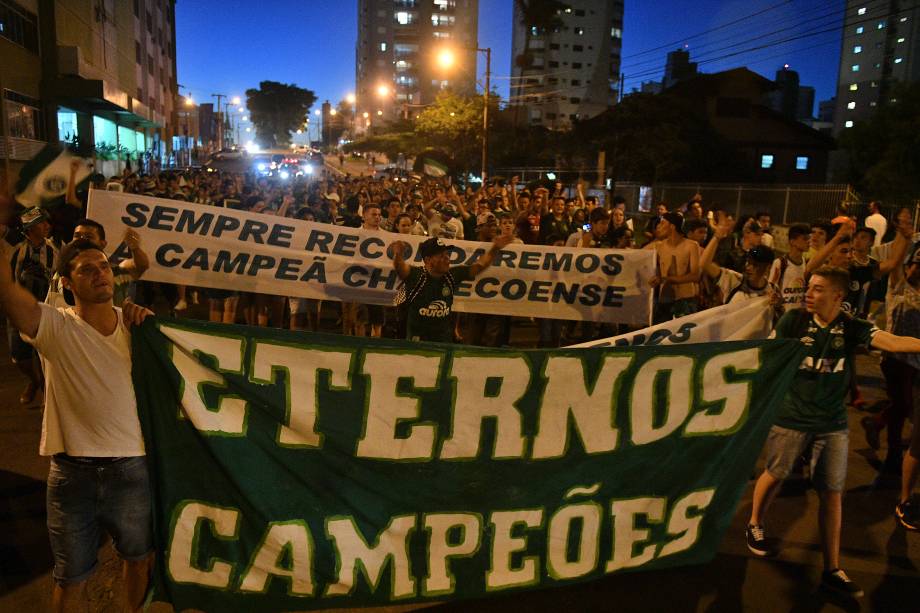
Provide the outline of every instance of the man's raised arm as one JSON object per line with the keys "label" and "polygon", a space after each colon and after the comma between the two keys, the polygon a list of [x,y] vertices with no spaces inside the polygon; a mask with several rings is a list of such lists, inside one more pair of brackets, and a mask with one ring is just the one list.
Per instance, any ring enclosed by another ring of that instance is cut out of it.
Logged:
{"label": "man's raised arm", "polygon": [[14,327],[32,339],[37,335],[41,314],[40,306],[34,296],[14,280],[11,265],[12,250],[6,241],[0,239],[0,304]]}

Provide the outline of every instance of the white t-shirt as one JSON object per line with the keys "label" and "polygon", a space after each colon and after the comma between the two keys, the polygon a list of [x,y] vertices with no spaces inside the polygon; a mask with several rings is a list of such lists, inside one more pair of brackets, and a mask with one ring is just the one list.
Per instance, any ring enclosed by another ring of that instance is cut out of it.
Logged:
{"label": "white t-shirt", "polygon": [[762,288],[758,289],[750,288],[744,281],[743,275],[731,269],[722,268],[719,277],[715,280],[722,293],[724,304],[730,304],[753,299],[769,295],[771,289],[775,290],[769,282]]}
{"label": "white t-shirt", "polygon": [[779,278],[783,258],[776,258],[773,263],[768,278],[779,287],[783,297],[783,312],[805,307],[805,293],[806,289],[805,274],[805,261],[803,256],[802,264],[796,264],[786,258],[786,268],[781,278]]}
{"label": "white t-shirt", "polygon": [[116,457],[145,455],[145,447],[137,414],[136,399],[131,376],[130,336],[124,325],[120,309],[114,307],[118,317],[118,325],[112,335],[104,336],[77,315],[72,308],[56,309],[46,304],[40,304],[41,316],[38,331],[34,339],[27,339],[41,355],[46,380],[45,407],[39,453],[45,456],[63,452],[76,457]]}

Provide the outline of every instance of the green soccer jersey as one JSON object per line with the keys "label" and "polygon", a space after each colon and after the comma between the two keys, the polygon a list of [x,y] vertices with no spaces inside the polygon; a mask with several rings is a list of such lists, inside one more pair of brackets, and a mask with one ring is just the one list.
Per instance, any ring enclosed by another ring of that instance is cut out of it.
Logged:
{"label": "green soccer jersey", "polygon": [[[427,276],[421,288],[411,301],[406,303],[407,330],[407,338],[411,340],[420,340],[442,342],[453,342],[453,324],[450,317],[456,285],[473,277],[469,266],[456,266],[450,268],[449,274],[438,278]],[[410,293],[417,285],[424,269],[417,267],[412,267],[409,275],[405,282],[405,286]]]}
{"label": "green soccer jersey", "polygon": [[788,391],[778,414],[776,424],[782,427],[807,432],[824,433],[847,429],[847,417],[844,403],[850,380],[854,350],[860,346],[868,347],[877,328],[869,322],[841,313],[826,327],[820,326],[813,316],[802,310],[797,309],[785,313],[777,324],[775,334],[776,338],[798,338],[807,347],[807,352]]}

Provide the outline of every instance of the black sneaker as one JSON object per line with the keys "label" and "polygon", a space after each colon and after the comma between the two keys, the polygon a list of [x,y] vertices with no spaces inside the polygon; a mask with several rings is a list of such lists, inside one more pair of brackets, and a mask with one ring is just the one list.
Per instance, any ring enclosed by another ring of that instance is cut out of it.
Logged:
{"label": "black sneaker", "polygon": [[777,555],[777,550],[774,540],[766,537],[763,525],[753,525],[749,524],[746,528],[745,532],[747,544],[750,551],[756,555],[762,557],[771,557]]}
{"label": "black sneaker", "polygon": [[915,531],[920,531],[920,509],[917,508],[917,504],[909,500],[899,504],[895,507],[895,514],[900,524],[908,530]]}
{"label": "black sneaker", "polygon": [[864,591],[848,577],[844,571],[840,568],[830,571],[824,571],[822,575],[821,587],[829,591],[856,598],[864,596]]}

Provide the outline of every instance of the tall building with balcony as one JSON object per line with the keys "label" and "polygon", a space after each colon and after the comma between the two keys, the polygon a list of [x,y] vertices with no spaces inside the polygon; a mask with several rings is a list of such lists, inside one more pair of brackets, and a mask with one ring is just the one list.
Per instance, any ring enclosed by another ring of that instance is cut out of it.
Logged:
{"label": "tall building with balcony", "polygon": [[[464,94],[475,94],[476,74],[476,48],[478,44],[478,0],[358,0],[358,33],[356,49],[356,99],[354,103],[358,130],[367,129],[376,121],[417,114],[420,108],[433,102],[440,90],[447,89]],[[446,47],[453,49],[457,60],[451,69],[447,70],[437,64],[436,57],[439,50]]]}
{"label": "tall building with balcony", "polygon": [[511,70],[512,80],[509,103],[516,108],[517,122],[529,125],[541,125],[551,129],[569,129],[573,121],[593,117],[612,107],[618,98],[624,4],[622,0],[566,0],[566,7],[558,12],[556,25],[547,26],[539,23],[530,23],[516,1],[514,7]]}
{"label": "tall building with balcony", "polygon": [[164,164],[169,158],[176,121],[175,0],[96,0],[87,3],[76,0],[0,0],[0,79],[5,121],[0,125],[3,168],[9,163],[12,174],[46,142],[78,143],[82,153],[113,164],[97,164],[106,171],[113,171],[128,153],[135,159],[155,159]]}
{"label": "tall building with balcony", "polygon": [[838,134],[870,116],[875,108],[893,101],[893,85],[897,82],[914,82],[920,80],[920,0],[847,0],[841,51],[834,120],[834,133]]}

